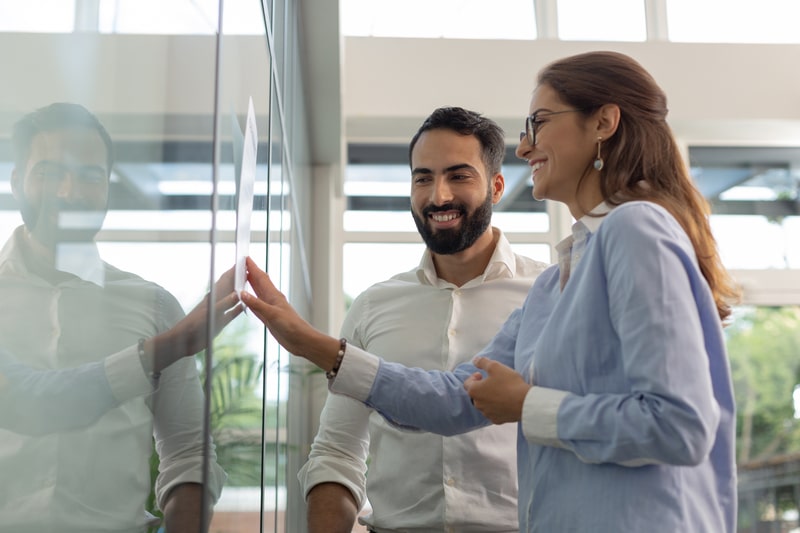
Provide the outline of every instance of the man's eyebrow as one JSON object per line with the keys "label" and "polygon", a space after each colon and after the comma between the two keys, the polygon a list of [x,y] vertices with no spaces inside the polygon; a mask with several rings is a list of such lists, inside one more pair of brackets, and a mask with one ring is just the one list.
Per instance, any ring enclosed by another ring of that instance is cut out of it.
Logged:
{"label": "man's eyebrow", "polygon": [[[453,165],[444,169],[445,172],[451,172],[466,169],[474,171],[478,171],[475,167],[471,165],[466,163],[459,164]],[[423,167],[419,167],[412,169],[412,175],[423,174],[429,174],[433,173],[430,169]]]}
{"label": "man's eyebrow", "polygon": [[466,163],[461,163],[463,164],[459,164],[448,167],[444,170],[447,172],[451,172],[464,169],[475,171],[477,171],[477,169],[471,165]]}

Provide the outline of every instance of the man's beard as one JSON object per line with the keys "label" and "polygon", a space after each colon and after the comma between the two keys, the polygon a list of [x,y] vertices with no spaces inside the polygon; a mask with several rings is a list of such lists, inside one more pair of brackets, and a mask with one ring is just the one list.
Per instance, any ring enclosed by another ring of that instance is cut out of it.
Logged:
{"label": "man's beard", "polygon": [[[422,217],[418,216],[412,209],[412,215],[418,230],[426,245],[433,253],[444,255],[454,254],[471,247],[490,225],[493,205],[491,195],[487,194],[486,201],[475,209],[472,214],[467,214],[466,207],[462,204],[449,203],[438,207],[430,205],[422,209]],[[431,213],[454,210],[460,213],[462,221],[460,227],[456,228],[434,231],[431,227],[429,216]]]}
{"label": "man's beard", "polygon": [[39,206],[35,206],[24,197],[19,202],[20,212],[27,229],[39,243],[50,249],[54,249],[58,244],[71,243],[92,242],[102,226],[106,214],[106,210],[91,209],[87,206],[67,203],[56,199],[43,199]]}

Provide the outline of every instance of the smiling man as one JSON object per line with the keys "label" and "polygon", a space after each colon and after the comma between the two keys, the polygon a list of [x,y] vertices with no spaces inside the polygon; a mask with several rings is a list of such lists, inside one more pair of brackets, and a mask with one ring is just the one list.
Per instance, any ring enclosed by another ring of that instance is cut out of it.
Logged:
{"label": "smiling man", "polygon": [[[0,479],[14,481],[0,484],[0,530],[21,533],[145,532],[150,521],[144,509],[151,490],[150,465],[154,438],[161,464],[154,489],[170,533],[199,531],[203,474],[203,396],[193,355],[206,347],[208,310],[203,302],[186,318],[177,300],[163,288],[101,260],[94,239],[102,224],[108,204],[112,154],[111,138],[97,118],[79,104],[56,103],[28,114],[15,125],[12,137],[16,160],[10,183],[24,219],[0,252],[0,372],[3,376],[0,391]],[[218,498],[225,475],[211,450],[207,489],[210,503]],[[215,309],[218,320],[235,299],[232,270],[221,279],[218,288],[228,287]],[[235,311],[216,324],[219,329],[239,313]],[[66,415],[70,408],[83,410],[74,417]]]}
{"label": "smiling man", "polygon": [[[341,331],[345,341],[394,361],[427,369],[451,369],[471,357],[487,344],[511,312],[522,303],[535,277],[546,265],[515,254],[502,232],[491,225],[492,208],[501,198],[505,187],[501,167],[505,149],[503,132],[496,123],[472,111],[456,107],[438,108],[425,120],[410,142],[411,213],[427,248],[417,268],[370,287],[354,301]],[[478,531],[517,532],[516,430],[509,426],[496,426],[454,437],[398,430],[360,403],[343,396],[329,394],[321,416],[320,427],[308,461],[299,474],[308,502],[308,520],[310,533],[351,532],[358,510],[369,500],[373,512],[360,520],[372,531],[380,533],[398,531]]]}

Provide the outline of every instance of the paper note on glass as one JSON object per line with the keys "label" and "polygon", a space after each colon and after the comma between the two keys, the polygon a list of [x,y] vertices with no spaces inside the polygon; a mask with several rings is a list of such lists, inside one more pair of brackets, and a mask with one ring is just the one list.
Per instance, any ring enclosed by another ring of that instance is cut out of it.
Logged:
{"label": "paper note on glass", "polygon": [[246,278],[245,259],[249,254],[249,249],[251,229],[251,218],[253,206],[254,186],[256,167],[258,137],[252,97],[249,102],[246,126],[244,137],[241,171],[239,182],[236,232],[236,256],[235,289],[238,294],[244,289]]}

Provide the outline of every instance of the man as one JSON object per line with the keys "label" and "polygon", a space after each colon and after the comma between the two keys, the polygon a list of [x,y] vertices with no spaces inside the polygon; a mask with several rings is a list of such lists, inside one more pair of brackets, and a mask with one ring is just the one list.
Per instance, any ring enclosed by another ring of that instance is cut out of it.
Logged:
{"label": "man", "polygon": [[[348,342],[390,360],[427,369],[450,369],[469,359],[488,343],[512,311],[521,305],[534,279],[547,265],[514,254],[501,231],[491,226],[492,207],[503,195],[504,179],[500,171],[504,153],[503,131],[496,123],[474,112],[455,107],[437,109],[427,118],[410,142],[411,192],[411,213],[427,248],[418,268],[371,287],[354,300],[341,332]],[[309,532],[350,532],[358,512],[368,498],[373,512],[359,520],[374,532],[410,531],[517,532],[516,429],[510,425],[489,427],[463,435],[451,437],[397,430],[363,405],[343,396],[329,394],[308,461],[298,475],[307,497]],[[369,455],[369,475],[365,477]]]}
{"label": "man", "polygon": [[[107,210],[112,156],[111,138],[97,119],[81,105],[56,103],[29,114],[15,125],[12,137],[15,158],[11,181],[12,191],[19,204],[24,224],[16,229],[0,253],[0,348],[0,399],[22,400],[23,405],[0,412],[0,478],[14,481],[0,484],[0,530],[18,532],[143,532],[147,525],[145,506],[151,486],[149,461],[154,437],[160,461],[155,493],[170,533],[200,531],[203,470],[203,399],[193,355],[206,347],[206,321],[208,298],[186,317],[176,299],[161,287],[101,261],[94,240]],[[232,271],[216,284],[223,294],[215,307],[215,333],[242,310],[234,305]],[[211,503],[218,497],[225,476],[212,451],[206,489]],[[50,407],[46,400],[67,402],[84,413],[62,419],[69,406]],[[38,389],[43,391],[36,401],[22,395]]]}

